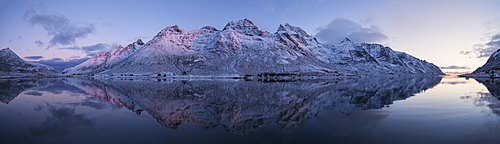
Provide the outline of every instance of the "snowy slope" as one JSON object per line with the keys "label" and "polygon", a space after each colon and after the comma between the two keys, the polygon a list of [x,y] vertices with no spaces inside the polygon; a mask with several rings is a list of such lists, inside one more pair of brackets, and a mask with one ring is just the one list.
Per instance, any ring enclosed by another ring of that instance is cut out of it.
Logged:
{"label": "snowy slope", "polygon": [[124,47],[120,45],[117,46],[109,52],[101,52],[101,53],[82,63],[74,67],[68,68],[63,71],[63,73],[67,73],[73,71],[78,71],[78,73],[97,73],[113,67],[113,66],[127,58],[134,53],[143,47],[144,43],[142,40],[143,39],[139,39],[131,44],[130,44],[126,47]]}
{"label": "snowy slope", "polygon": [[0,76],[19,76],[40,75],[55,75],[59,73],[54,69],[53,68],[46,65],[35,63],[28,62],[22,59],[16,54],[11,50],[9,48],[5,48],[1,50],[0,51]]}
{"label": "snowy slope", "polygon": [[489,76],[499,77],[500,75],[500,49],[498,50],[492,54],[484,65],[476,69],[474,72],[467,74],[462,75],[462,76],[471,77],[491,77]]}
{"label": "snowy slope", "polygon": [[197,30],[189,31],[183,30],[177,25],[168,27],[162,30],[151,40],[143,45],[138,42],[131,44],[134,48],[125,50],[127,54],[119,55],[113,54],[123,49],[119,46],[110,52],[104,52],[75,67],[67,69],[62,73],[71,74],[88,74],[97,73],[110,74],[131,73],[142,74],[171,73],[175,75],[225,75],[229,74],[244,75],[252,75],[264,73],[284,73],[326,75],[349,75],[353,74],[366,75],[413,74],[443,74],[436,66],[406,54],[393,51],[389,48],[374,44],[356,44],[347,40],[337,45],[323,45],[300,28],[288,24],[280,25],[275,33],[265,31],[256,26],[248,19],[230,22],[221,30],[208,26]]}
{"label": "snowy slope", "polygon": [[433,74],[438,75],[443,74],[439,68],[433,64],[417,58],[405,53],[391,50],[391,48],[378,44],[355,43],[346,38],[343,41],[336,45],[325,45],[311,48],[314,53],[321,59],[340,68],[351,70],[357,72],[355,73],[370,75],[383,75],[406,74]]}

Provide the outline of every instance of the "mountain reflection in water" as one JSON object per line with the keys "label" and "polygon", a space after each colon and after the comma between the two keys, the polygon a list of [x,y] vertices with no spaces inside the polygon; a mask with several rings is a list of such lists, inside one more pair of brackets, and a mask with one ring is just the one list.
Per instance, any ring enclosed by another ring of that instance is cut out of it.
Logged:
{"label": "mountain reflection in water", "polygon": [[136,79],[132,80],[63,78],[55,79],[0,79],[0,128],[0,143],[197,143],[495,143],[499,142],[500,114],[500,81],[489,79],[466,80],[462,78],[423,76],[405,77],[340,78],[335,80],[318,80],[287,82],[268,82],[233,80],[196,80]]}
{"label": "mountain reflection in water", "polygon": [[[0,79],[0,102],[6,103],[7,104],[20,94],[22,92],[26,90],[31,88],[44,87],[51,85],[57,81],[57,79],[3,79],[5,80]],[[35,95],[39,95],[41,94],[33,93],[31,94]]]}
{"label": "mountain reflection in water", "polygon": [[303,124],[323,110],[335,110],[346,114],[350,114],[357,110],[378,109],[390,104],[396,100],[402,100],[434,86],[440,82],[441,77],[422,77],[381,77],[361,79],[346,79],[322,81],[267,83],[252,81],[210,80],[201,80],[183,81],[179,80],[169,81],[150,81],[136,80],[132,81],[101,79],[64,79],[65,83],[70,84],[103,101],[108,101],[118,108],[125,107],[139,114],[143,111],[147,111],[151,115],[162,125],[168,128],[176,129],[186,124],[194,125],[209,129],[222,126],[230,133],[242,135],[249,135],[260,127],[273,122],[277,123],[282,130],[287,131]]}
{"label": "mountain reflection in water", "polygon": [[500,79],[499,79],[478,78],[475,80],[482,84],[488,89],[489,93],[486,93],[478,92],[479,97],[475,97],[475,102],[476,106],[481,106],[485,105],[491,109],[493,113],[499,116],[500,116],[500,101],[499,103],[500,97]]}

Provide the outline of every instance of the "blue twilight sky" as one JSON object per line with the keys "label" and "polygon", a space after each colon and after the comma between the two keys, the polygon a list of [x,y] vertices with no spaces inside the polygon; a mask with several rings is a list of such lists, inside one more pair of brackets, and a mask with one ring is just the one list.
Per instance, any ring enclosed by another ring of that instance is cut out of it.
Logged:
{"label": "blue twilight sky", "polygon": [[259,27],[270,32],[275,32],[279,24],[288,23],[302,28],[310,34],[316,36],[322,43],[338,43],[346,36],[357,42],[380,43],[399,51],[403,51],[442,67],[448,67],[447,71],[469,71],[481,66],[492,52],[500,48],[500,1],[495,0],[336,0],[195,0],[169,1],[137,0],[0,0],[0,48],[9,47],[21,57],[27,60],[53,62],[78,62],[99,52],[108,50],[117,45],[127,45],[138,38],[147,41],[162,29],[168,26],[177,25],[186,30],[195,30],[207,25],[222,29],[228,22],[247,18],[251,20]]}

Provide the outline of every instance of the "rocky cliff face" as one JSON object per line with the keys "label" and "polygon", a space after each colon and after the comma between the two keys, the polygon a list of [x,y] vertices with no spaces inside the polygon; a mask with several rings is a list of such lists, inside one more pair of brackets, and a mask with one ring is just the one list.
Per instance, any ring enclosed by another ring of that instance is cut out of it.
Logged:
{"label": "rocky cliff face", "polygon": [[41,75],[55,75],[59,73],[54,69],[53,68],[46,65],[28,62],[22,59],[16,54],[11,50],[9,48],[5,48],[5,49],[0,50],[0,76],[20,76]]}
{"label": "rocky cliff face", "polygon": [[[363,75],[417,74],[443,74],[435,65],[418,59],[410,55],[394,51],[390,48],[375,44],[360,44],[352,43],[347,39],[338,45],[323,45],[300,28],[288,24],[280,25],[276,33],[269,33],[256,26],[248,19],[236,21],[230,22],[221,30],[208,26],[192,31],[186,31],[177,26],[171,26],[162,30],[151,40],[144,44],[139,40],[131,44],[133,48],[125,49],[119,46],[110,52],[104,52],[75,67],[64,70],[64,74],[82,74],[101,73],[106,74],[135,73],[139,74],[170,73],[177,75],[225,75],[229,74],[242,75],[254,75],[264,73],[282,73],[326,75],[350,75],[354,74]],[[117,51],[127,54],[115,55]]]}

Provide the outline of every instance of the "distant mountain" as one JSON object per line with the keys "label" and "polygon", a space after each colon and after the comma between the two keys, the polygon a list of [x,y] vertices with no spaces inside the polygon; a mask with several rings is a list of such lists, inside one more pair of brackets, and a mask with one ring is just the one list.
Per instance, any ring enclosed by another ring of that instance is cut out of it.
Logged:
{"label": "distant mountain", "polygon": [[500,49],[498,50],[492,54],[484,65],[478,68],[474,71],[472,73],[461,75],[459,76],[470,77],[500,77]]}
{"label": "distant mountain", "polygon": [[118,46],[109,52],[104,52],[74,67],[66,69],[62,73],[69,74],[149,74],[166,73],[174,75],[255,75],[265,73],[274,73],[326,75],[388,75],[411,74],[443,74],[438,67],[430,63],[418,59],[405,53],[393,51],[392,49],[376,44],[360,44],[354,43],[347,39],[337,45],[325,45],[320,43],[313,37],[300,28],[287,24],[279,26],[277,32],[270,33],[257,27],[248,19],[230,22],[221,30],[208,26],[192,31],[186,31],[177,26],[171,26],[162,30],[147,43],[143,43],[140,39],[126,47]]}
{"label": "distant mountain", "polygon": [[59,73],[51,67],[41,64],[28,62],[22,59],[16,54],[11,50],[9,48],[5,48],[1,50],[0,51],[0,76],[17,76],[38,75],[54,75]]}
{"label": "distant mountain", "polygon": [[43,64],[52,67],[59,72],[61,72],[65,69],[68,68],[73,67],[84,62],[88,60],[90,58],[82,58],[80,59],[73,59],[66,61],[65,61],[61,59],[52,59],[48,60],[30,61],[30,62]]}
{"label": "distant mountain", "polygon": [[346,38],[343,41],[336,45],[321,45],[310,48],[321,60],[328,62],[331,66],[336,66],[340,69],[344,69],[355,73],[369,75],[390,75],[413,74],[431,74],[440,75],[444,74],[439,68],[433,64],[402,52],[395,51],[388,47],[384,47],[383,45],[377,44],[355,43]]}

